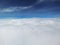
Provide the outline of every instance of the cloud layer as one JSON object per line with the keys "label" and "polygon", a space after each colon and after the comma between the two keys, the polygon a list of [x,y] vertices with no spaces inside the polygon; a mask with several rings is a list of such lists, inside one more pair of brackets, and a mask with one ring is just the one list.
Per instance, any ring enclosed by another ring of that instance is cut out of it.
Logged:
{"label": "cloud layer", "polygon": [[60,19],[56,18],[26,18],[22,19],[0,19],[0,45],[60,45]]}

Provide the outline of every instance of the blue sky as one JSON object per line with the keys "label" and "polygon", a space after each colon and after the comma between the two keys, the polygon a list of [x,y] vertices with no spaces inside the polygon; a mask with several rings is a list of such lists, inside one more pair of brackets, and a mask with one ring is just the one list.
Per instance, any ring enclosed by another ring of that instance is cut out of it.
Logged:
{"label": "blue sky", "polygon": [[0,5],[1,3],[0,8],[0,18],[30,18],[34,17],[41,18],[59,18],[60,16],[60,1],[58,0],[8,0],[10,1],[6,0],[1,0],[0,3],[1,1]]}
{"label": "blue sky", "polygon": [[53,11],[49,11],[37,12],[39,11],[35,12],[29,12],[31,11],[27,12],[23,13],[25,12],[9,12],[5,13],[7,12],[3,13],[5,12],[1,13],[0,14],[0,18],[30,18],[34,17],[41,18],[59,18],[60,16],[60,12]]}

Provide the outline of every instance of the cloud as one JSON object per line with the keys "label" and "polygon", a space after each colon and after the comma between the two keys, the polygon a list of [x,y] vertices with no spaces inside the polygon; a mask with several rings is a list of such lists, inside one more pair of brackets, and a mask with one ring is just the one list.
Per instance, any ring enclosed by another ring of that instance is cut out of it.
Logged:
{"label": "cloud", "polygon": [[1,9],[0,12],[14,12],[16,10],[12,9],[6,8],[8,9]]}
{"label": "cloud", "polygon": [[42,2],[43,1],[60,1],[60,0],[37,0]]}
{"label": "cloud", "polygon": [[49,1],[53,2],[56,1],[60,1],[60,0],[36,0],[38,1],[34,4],[36,5],[40,4],[41,5],[40,3],[47,2],[51,2]]}
{"label": "cloud", "polygon": [[31,8],[33,6],[30,6],[26,7],[10,7],[1,9],[0,7],[0,12],[12,12],[24,10]]}
{"label": "cloud", "polygon": [[58,18],[26,18],[22,19],[0,19],[0,45],[60,45],[60,19]]}

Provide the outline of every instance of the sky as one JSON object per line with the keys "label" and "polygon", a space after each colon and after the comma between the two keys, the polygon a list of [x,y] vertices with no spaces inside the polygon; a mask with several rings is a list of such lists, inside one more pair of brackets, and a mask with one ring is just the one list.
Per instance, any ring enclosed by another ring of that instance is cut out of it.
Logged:
{"label": "sky", "polygon": [[0,45],[60,45],[60,0],[0,0]]}
{"label": "sky", "polygon": [[60,15],[60,0],[0,0],[0,18],[30,18],[34,17],[47,18],[57,18],[58,17],[59,19]]}

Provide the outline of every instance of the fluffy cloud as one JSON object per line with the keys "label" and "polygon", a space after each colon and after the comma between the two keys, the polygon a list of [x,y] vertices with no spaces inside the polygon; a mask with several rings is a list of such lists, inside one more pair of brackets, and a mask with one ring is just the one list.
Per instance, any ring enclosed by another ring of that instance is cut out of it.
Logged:
{"label": "fluffy cloud", "polygon": [[0,45],[60,45],[60,19],[56,18],[26,18],[22,19],[0,19]]}

